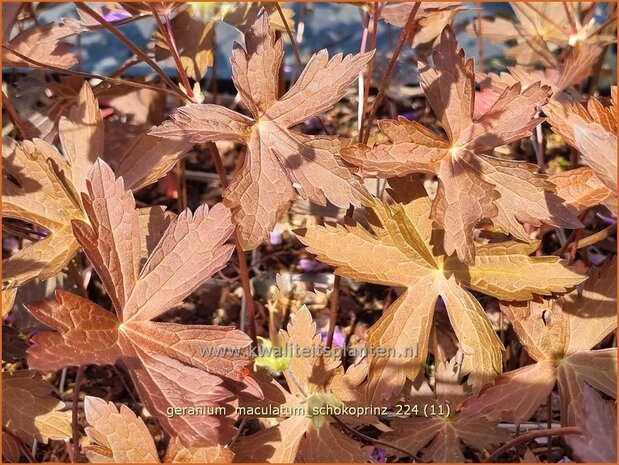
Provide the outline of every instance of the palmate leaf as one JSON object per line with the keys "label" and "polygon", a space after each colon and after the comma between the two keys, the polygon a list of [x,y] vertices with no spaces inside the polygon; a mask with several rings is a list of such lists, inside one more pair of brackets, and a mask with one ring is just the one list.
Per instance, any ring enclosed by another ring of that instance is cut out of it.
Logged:
{"label": "palmate leaf", "polygon": [[[558,382],[562,400],[562,423],[574,426],[582,408],[583,396],[586,383],[616,399],[616,349],[591,350],[601,341],[616,329],[617,322],[616,317],[616,259],[611,259],[600,268],[592,271],[581,295],[576,291],[555,300],[542,299],[518,303],[503,303],[500,308],[509,318],[515,331],[526,350],[537,363],[511,372],[497,378],[495,385],[487,388],[486,396],[503,397],[503,391],[511,379],[517,377],[530,380],[531,389],[526,402],[521,404],[522,408],[510,412],[507,418],[500,410],[491,414],[506,421],[524,422],[532,415]],[[514,404],[518,400],[505,398],[505,405]]]}
{"label": "palmate leaf", "polygon": [[[112,364],[119,360],[127,366],[140,396],[151,412],[159,417],[165,430],[178,437],[188,446],[210,446],[228,440],[234,432],[234,419],[229,416],[165,416],[168,407],[208,406],[225,405],[243,390],[249,395],[261,395],[253,382],[242,375],[242,370],[252,362],[245,350],[251,342],[247,335],[230,327],[187,325],[151,321],[181,301],[227,262],[234,248],[225,242],[233,231],[230,211],[220,204],[209,210],[204,204],[193,213],[185,211],[172,221],[144,264],[140,265],[142,252],[139,215],[131,191],[125,191],[122,178],[116,179],[111,169],[99,159],[88,176],[83,201],[89,222],[73,221],[74,234],[99,275],[116,311],[116,317],[87,299],[58,290],[55,300],[30,303],[27,307],[33,315],[59,332],[40,332],[32,338],[34,344],[28,351],[29,367],[41,370],[55,370],[66,366],[92,363]],[[229,349],[229,356],[203,355],[204,347]]]}
{"label": "palmate leaf", "polygon": [[[586,278],[564,266],[557,257],[529,257],[538,245],[510,242],[477,246],[475,262],[468,266],[444,253],[441,231],[433,231],[429,219],[431,202],[419,180],[414,177],[392,179],[390,195],[398,203],[390,205],[375,201],[368,218],[372,234],[353,222],[343,226],[316,226],[298,232],[299,238],[319,260],[335,267],[336,274],[364,281],[407,289],[369,330],[368,343],[376,347],[390,348],[396,357],[374,357],[371,362],[367,398],[376,405],[395,398],[400,392],[407,377],[414,379],[425,363],[436,301],[440,296],[446,305],[450,320],[465,356],[464,371],[470,374],[469,382],[477,388],[492,380],[501,369],[501,353],[502,347],[483,309],[467,288],[505,300],[529,301],[535,295],[547,295],[568,290]],[[419,348],[418,359],[407,350],[416,342]]]}
{"label": "palmate leaf", "polygon": [[[286,405],[289,409],[302,408],[308,415],[294,415],[282,420],[276,425],[240,439],[233,447],[236,461],[244,463],[253,462],[284,463],[357,463],[367,461],[369,454],[360,444],[342,432],[330,418],[311,417],[311,405],[322,405],[330,399],[338,400],[350,406],[367,406],[364,397],[359,395],[359,386],[365,377],[363,367],[352,367],[345,373],[338,358],[317,354],[322,340],[308,309],[304,305],[297,312],[285,331],[279,331],[283,346],[292,349],[289,367],[284,373],[291,393],[286,391],[273,380],[261,383],[265,397],[261,405]],[[310,356],[303,356],[303,350],[309,350]],[[351,420],[343,416],[344,421]]]}
{"label": "palmate leaf", "polygon": [[473,118],[475,78],[472,59],[465,60],[464,51],[459,48],[453,30],[449,26],[443,31],[440,45],[433,53],[434,69],[424,63],[419,65],[424,93],[447,135],[445,139],[416,122],[412,122],[402,117],[397,120],[384,120],[379,122],[380,129],[391,141],[371,147],[361,145],[342,149],[343,158],[361,168],[364,172],[387,178],[418,172],[433,173],[439,177],[439,185],[432,209],[433,226],[445,230],[445,250],[448,255],[456,253],[459,259],[469,264],[474,262],[473,228],[482,220],[490,220],[503,231],[527,242],[529,237],[521,223],[537,225],[544,223],[567,228],[576,228],[582,226],[574,213],[562,204],[562,200],[553,193],[554,188],[543,175],[536,174],[537,166],[528,163],[499,159],[485,154],[497,147],[529,136],[533,128],[541,122],[541,118],[534,118],[537,108],[545,103],[549,94],[549,88],[536,83],[524,88],[518,83],[506,88],[490,108],[481,117]]}
{"label": "palmate leaf", "polygon": [[262,13],[245,35],[245,51],[238,44],[234,47],[232,59],[233,79],[242,101],[251,113],[252,119],[218,105],[187,105],[178,109],[169,120],[149,133],[164,138],[187,138],[196,143],[219,140],[232,140],[247,145],[247,151],[243,164],[224,194],[224,204],[235,210],[234,221],[238,226],[245,250],[254,248],[267,238],[280,213],[287,210],[297,191],[313,202],[324,205],[327,199],[337,206],[359,205],[368,195],[360,180],[347,169],[338,156],[343,143],[335,136],[306,136],[290,128],[325,111],[341,98],[371,57],[372,53],[344,57],[337,55],[329,60],[325,49],[313,56],[297,81],[285,95],[279,98],[278,77],[284,54],[282,39],[276,40],[267,15]]}

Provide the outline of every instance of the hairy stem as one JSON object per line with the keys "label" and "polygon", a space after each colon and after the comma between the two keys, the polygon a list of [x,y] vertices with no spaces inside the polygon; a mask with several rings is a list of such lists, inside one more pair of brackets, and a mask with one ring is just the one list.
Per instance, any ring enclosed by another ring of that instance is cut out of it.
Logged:
{"label": "hairy stem", "polygon": [[160,92],[178,96],[178,93],[169,89],[118,78],[66,69],[49,64],[39,62],[23,54],[4,44],[2,44],[2,48],[8,51],[26,62],[44,70],[52,70],[62,74],[72,75],[88,79],[97,79],[114,84],[121,85]]}
{"label": "hairy stem", "polygon": [[80,462],[79,434],[78,411],[80,388],[83,377],[84,370],[84,366],[80,365],[77,370],[74,386],[72,412],[72,436],[73,454],[72,461],[76,463]]}
{"label": "hairy stem", "polygon": [[[364,141],[365,133],[367,126],[367,111],[369,95],[372,79],[373,69],[376,56],[375,54],[368,63],[367,76],[364,88],[363,103],[363,111],[361,123],[361,128],[358,137],[359,141]],[[372,27],[370,34],[370,50],[376,50],[377,44],[378,22],[379,10],[378,3],[374,3]]]}
{"label": "hairy stem", "polygon": [[[340,295],[341,277],[338,275],[334,275],[334,283],[330,301],[330,313],[329,326],[326,344],[329,349],[332,348],[333,340],[340,307]],[[350,205],[345,215],[345,218],[352,218],[354,213],[354,206]]]}
{"label": "hairy stem", "polygon": [[483,462],[488,463],[496,462],[496,459],[504,453],[517,445],[528,441],[543,437],[559,436],[573,434],[581,434],[580,428],[575,427],[563,427],[559,428],[547,429],[528,432],[518,436],[496,450]]}
{"label": "hairy stem", "polygon": [[6,112],[14,126],[20,139],[27,139],[27,131],[26,124],[18,114],[14,107],[3,90],[2,93],[2,107]]}
{"label": "hairy stem", "polygon": [[483,29],[482,24],[483,22],[481,5],[479,5],[477,11],[477,20],[476,24],[477,24],[476,32],[478,43],[478,62],[479,60],[478,67],[480,72],[483,73],[484,71],[484,52],[483,33]]}
{"label": "hairy stem", "polygon": [[[255,346],[258,347],[257,336],[257,326],[255,316],[255,306],[252,294],[248,268],[246,256],[241,244],[241,239],[238,227],[235,230],[235,248],[239,263],[241,281],[245,297],[246,307],[246,312],[250,335]],[[208,145],[212,155],[223,189],[226,190],[229,184],[227,178],[226,171],[221,158],[218,148],[214,142],[209,142]]]}
{"label": "hairy stem", "polygon": [[174,37],[174,33],[171,24],[169,15],[164,15],[165,24],[161,19],[156,9],[152,4],[148,4],[157,25],[166,42],[169,51],[175,63],[179,77],[187,94],[191,98],[193,98],[193,92],[186,72],[182,64],[178,51]]}
{"label": "hairy stem", "polygon": [[299,73],[303,72],[302,71],[302,63],[299,48],[283,12],[279,4],[279,2],[275,2],[276,7],[282,21],[285,27],[293,48],[296,60],[299,67]]}
{"label": "hairy stem", "polygon": [[188,96],[180,89],[154,61],[130,40],[121,33],[118,28],[108,21],[87,5],[84,3],[76,3],[76,8],[80,9],[100,23],[104,28],[108,30],[130,50],[138,56],[153,69],[170,88],[175,91],[178,96],[184,101],[188,101]]}
{"label": "hairy stem", "polygon": [[371,125],[372,125],[377,112],[384,98],[387,85],[395,68],[395,65],[403,47],[410,34],[412,33],[415,23],[415,18],[420,6],[421,2],[415,2],[410,14],[404,27],[401,32],[397,45],[389,62],[382,81],[377,95],[368,118],[368,122],[366,126],[366,130],[364,134],[364,138],[361,142],[365,143],[368,139]]}
{"label": "hairy stem", "polygon": [[616,223],[609,226],[604,229],[577,241],[575,248],[580,249],[596,243],[611,236],[616,233],[617,227]]}

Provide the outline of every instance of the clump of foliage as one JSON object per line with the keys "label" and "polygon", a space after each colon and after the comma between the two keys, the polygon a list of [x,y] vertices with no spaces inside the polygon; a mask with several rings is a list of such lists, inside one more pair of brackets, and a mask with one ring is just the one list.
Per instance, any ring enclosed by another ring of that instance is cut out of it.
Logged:
{"label": "clump of foliage", "polygon": [[[616,34],[616,9],[608,5],[605,22],[596,23],[595,3],[512,4],[514,15],[489,19],[477,10],[466,30],[478,39],[478,63],[460,47],[453,22],[469,8],[460,2],[370,3],[340,8],[361,9],[363,38],[359,54],[331,56],[325,49],[304,58],[298,46],[310,9],[303,3],[301,16],[276,3],[135,3],[75,4],[76,15],[57,24],[40,24],[40,4],[3,3],[3,65],[29,72],[6,79],[3,89],[3,290],[3,457],[8,461],[151,463],[463,461],[616,461],[616,291],[617,87],[600,85],[604,57]],[[118,39],[133,55],[118,71],[105,77],[79,70],[81,37],[104,30]],[[217,23],[236,27],[241,37],[230,57],[234,98],[219,91],[216,73]],[[389,86],[406,53],[409,73],[419,77],[419,91],[401,101]],[[121,25],[148,20],[156,27],[146,50],[125,36]],[[489,73],[483,51],[484,39],[506,44],[505,65]],[[401,28],[397,42],[386,52],[377,41],[381,27]],[[127,77],[125,72],[141,61],[157,76]],[[285,72],[285,41],[290,41],[296,64]],[[372,79],[382,60],[387,63],[379,79]],[[164,62],[176,68],[173,76],[162,69]],[[549,437],[543,449],[534,440]]]}

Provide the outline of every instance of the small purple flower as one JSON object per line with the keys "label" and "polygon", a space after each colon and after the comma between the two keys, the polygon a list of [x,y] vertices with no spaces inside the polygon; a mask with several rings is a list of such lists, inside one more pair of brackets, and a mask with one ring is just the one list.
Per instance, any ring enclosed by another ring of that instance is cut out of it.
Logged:
{"label": "small purple flower", "polygon": [[573,461],[567,457],[565,455],[564,457],[560,459],[557,463],[573,463]]}
{"label": "small purple flower", "polygon": [[319,129],[320,127],[320,125],[317,118],[315,117],[313,117],[309,119],[305,121],[304,121],[303,125],[308,129]]}
{"label": "small purple flower", "polygon": [[[344,348],[346,343],[346,337],[340,328],[336,326],[334,333],[333,340],[333,346]],[[326,342],[328,335],[328,327],[320,332],[323,342]]]}
{"label": "small purple flower", "polygon": [[402,116],[411,121],[417,120],[417,117],[415,112],[411,111],[407,111],[400,114],[400,116]]}
{"label": "small purple flower", "polygon": [[299,260],[299,266],[303,272],[315,272],[320,270],[323,269],[323,265],[319,262],[313,259],[308,259],[304,258]]}
{"label": "small purple flower", "polygon": [[291,73],[293,68],[292,66],[285,64],[284,65],[283,69],[284,73]]}
{"label": "small purple flower", "polygon": [[609,224],[616,224],[617,222],[617,218],[613,218],[602,214],[601,213],[597,213],[597,216],[604,221]]}
{"label": "small purple flower", "polygon": [[113,11],[105,14],[103,17],[106,21],[111,22],[119,21],[127,18],[131,16],[131,14],[125,11],[121,10],[116,10],[118,11]]}
{"label": "small purple flower", "polygon": [[9,237],[3,238],[3,249],[8,250],[6,251],[12,252],[18,249],[19,249],[19,242],[17,238],[10,236],[12,237]]}
{"label": "small purple flower", "polygon": [[278,231],[271,231],[269,234],[269,241],[271,245],[281,245],[283,241],[282,238],[282,233]]}
{"label": "small purple flower", "polygon": [[387,461],[387,454],[385,450],[379,448],[375,448],[372,453],[371,455],[370,462],[373,463],[386,463]]}

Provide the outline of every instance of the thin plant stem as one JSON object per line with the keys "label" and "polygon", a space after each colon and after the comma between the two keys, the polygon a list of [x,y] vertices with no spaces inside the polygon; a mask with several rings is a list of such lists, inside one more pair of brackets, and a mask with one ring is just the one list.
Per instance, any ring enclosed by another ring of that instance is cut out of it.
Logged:
{"label": "thin plant stem", "polygon": [[177,204],[180,212],[184,211],[188,206],[187,193],[187,187],[185,165],[185,159],[181,158],[177,163],[175,168],[176,168],[177,185],[178,195],[178,200]]}
{"label": "thin plant stem", "polygon": [[26,124],[18,114],[3,89],[2,94],[2,107],[7,113],[17,132],[19,138],[23,139],[27,139],[27,131]]}
{"label": "thin plant stem", "polygon": [[609,226],[604,229],[593,234],[585,237],[575,242],[575,248],[580,249],[589,246],[607,238],[613,235],[617,230],[617,225],[616,223]]}
{"label": "thin plant stem", "polygon": [[561,32],[565,34],[565,30],[557,23],[551,19],[537,8],[534,5],[524,2],[523,5],[528,7],[531,9],[542,18],[556,29]]}
{"label": "thin plant stem", "polygon": [[591,32],[586,36],[584,40],[585,42],[594,36],[599,33],[605,28],[610,25],[615,23],[617,19],[617,15],[613,15],[600,26],[595,30]]}
{"label": "thin plant stem", "polygon": [[[211,71],[211,84],[212,104],[218,104],[218,99],[217,66],[217,55],[216,50],[213,54],[213,61]],[[216,27],[213,30],[213,38],[214,36],[213,43],[215,44],[217,43],[216,34]]]}
{"label": "thin plant stem", "polygon": [[522,434],[510,441],[493,452],[484,462],[489,463],[496,462],[496,459],[504,453],[517,445],[528,441],[543,437],[560,436],[572,434],[581,434],[580,428],[574,427],[562,427],[560,428],[556,428],[533,431]]}
{"label": "thin plant stem", "polygon": [[[365,81],[364,70],[360,70],[358,77],[358,113],[357,118],[358,124],[357,128],[360,136],[363,124],[363,119],[365,112],[365,101],[364,99],[366,83]],[[361,54],[365,53],[366,49],[369,32],[370,14],[367,12],[363,21],[363,31],[360,49]]]}
{"label": "thin plant stem", "polygon": [[[326,344],[329,349],[332,347],[334,335],[338,317],[340,306],[340,294],[341,278],[339,275],[335,275],[333,288],[330,301],[330,318]],[[354,206],[350,205],[345,215],[345,218],[352,218],[354,213]]]}
{"label": "thin plant stem", "polygon": [[[547,401],[547,428],[549,431],[552,427],[552,392],[548,394]],[[548,446],[547,452],[548,454],[548,459],[547,459],[550,463],[550,460],[552,452],[552,441],[550,440],[549,439],[547,447]]]}
{"label": "thin plant stem", "polygon": [[482,15],[482,11],[481,6],[477,9],[477,31],[476,29],[478,44],[478,59],[479,63],[478,64],[479,70],[482,74],[484,71],[484,51],[483,32],[482,23],[483,25]]}
{"label": "thin plant stem", "polygon": [[[241,237],[237,226],[235,229],[235,248],[239,263],[240,276],[246,303],[246,312],[250,335],[255,347],[258,347],[257,336],[257,327],[255,315],[255,306],[251,290],[251,286],[246,256],[241,244]],[[208,145],[222,185],[223,190],[227,189],[229,184],[227,178],[225,168],[218,149],[214,142],[209,142]]]}
{"label": "thin plant stem", "polygon": [[330,315],[328,332],[326,344],[329,349],[332,348],[334,335],[338,317],[340,304],[340,294],[339,294],[341,282],[341,276],[335,274],[333,288],[330,301]]}
{"label": "thin plant stem", "polygon": [[189,81],[189,79],[185,69],[184,68],[181,61],[173,30],[169,13],[164,14],[165,23],[165,27],[170,44],[171,49],[176,62],[177,68],[186,93],[192,100],[194,97],[193,90]]}
{"label": "thin plant stem", "polygon": [[[277,1],[275,4],[277,8],[281,18],[286,28],[289,38],[291,41],[293,49],[295,53],[295,57],[298,68],[301,74],[303,66],[302,63],[299,48],[297,43],[289,27],[282,10]],[[319,124],[323,130],[327,135],[331,135],[330,131],[329,131],[319,115],[317,115],[316,118]],[[291,87],[293,83],[291,79]]]}
{"label": "thin plant stem", "polygon": [[421,2],[415,2],[407,21],[401,33],[397,44],[386,70],[377,95],[368,118],[368,122],[366,126],[366,130],[364,134],[364,140],[360,141],[363,143],[367,142],[369,135],[369,131],[381,103],[384,98],[387,85],[395,68],[395,65],[403,47],[407,39],[413,30],[416,14],[419,9]]}
{"label": "thin plant stem", "polygon": [[285,27],[293,48],[296,60],[299,67],[299,73],[303,72],[302,71],[302,63],[298,46],[296,41],[282,10],[279,4],[279,2],[275,2],[276,8]]}
{"label": "thin plant stem", "polygon": [[373,438],[362,433],[356,430],[348,425],[338,417],[334,415],[330,416],[345,430],[351,434],[360,438],[366,441],[375,445],[394,450],[398,452],[402,453],[411,458],[416,462],[423,463],[423,460],[418,457],[411,452],[404,449],[383,441]]}
{"label": "thin plant stem", "polygon": [[183,101],[187,101],[189,99],[187,94],[180,89],[154,61],[130,40],[119,31],[118,28],[108,21],[87,5],[84,3],[76,3],[76,8],[80,9],[100,23],[104,28],[108,30],[130,50],[139,57],[152,68],[171,89],[174,90]]}
{"label": "thin plant stem", "polygon": [[567,4],[563,2],[563,7],[567,18],[571,28],[571,33],[574,34],[577,32],[577,27],[571,12],[570,12]]}
{"label": "thin plant stem", "polygon": [[84,371],[84,366],[80,365],[77,370],[74,386],[72,412],[72,435],[73,455],[72,460],[75,464],[80,462],[79,435],[78,412],[80,388]]}
{"label": "thin plant stem", "polygon": [[164,15],[165,24],[161,19],[158,12],[152,4],[148,4],[156,23],[166,42],[169,51],[175,63],[179,77],[185,89],[185,91],[190,98],[193,98],[193,92],[186,72],[182,64],[178,51],[174,37],[174,35],[169,15]]}
{"label": "thin plant stem", "polygon": [[35,66],[44,70],[52,70],[62,74],[72,75],[85,78],[86,79],[97,79],[114,84],[121,85],[160,92],[178,96],[178,93],[169,89],[118,78],[95,74],[76,71],[66,69],[52,65],[39,62],[23,54],[4,44],[2,44],[2,48],[8,51],[23,60]]}
{"label": "thin plant stem", "polygon": [[[366,82],[364,88],[363,102],[364,102],[361,128],[359,134],[359,141],[363,140],[366,127],[366,119],[369,95],[372,79],[374,65],[376,54],[370,60],[368,64],[367,75]],[[373,15],[372,28],[370,34],[370,50],[376,50],[377,44],[378,22],[378,18],[379,12],[378,3],[374,3],[373,8],[374,8]]]}

